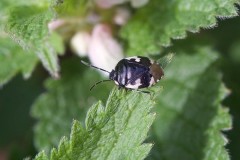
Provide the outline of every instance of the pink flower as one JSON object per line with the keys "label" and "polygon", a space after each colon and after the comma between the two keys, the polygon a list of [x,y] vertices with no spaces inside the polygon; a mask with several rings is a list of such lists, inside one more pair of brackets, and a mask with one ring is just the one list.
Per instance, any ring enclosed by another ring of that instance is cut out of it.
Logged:
{"label": "pink flower", "polygon": [[117,41],[117,40],[113,38],[110,28],[106,25],[102,24],[99,24],[95,26],[92,32],[92,38],[91,42],[89,46],[89,51],[88,55],[90,60],[93,65],[100,67],[106,70],[110,71],[115,67],[119,60],[123,58],[123,51],[121,46]]}
{"label": "pink flower", "polygon": [[71,44],[72,48],[75,52],[77,54],[80,56],[87,56],[89,45],[91,41],[91,37],[90,33],[86,32],[79,32],[77,33],[73,36],[71,40]]}
{"label": "pink flower", "polygon": [[[83,31],[76,34],[71,41],[71,43],[77,54],[81,56],[87,55],[89,58],[92,65],[102,68],[110,72],[115,67],[119,60],[123,58],[123,51],[121,46],[118,42],[112,35],[111,30],[109,26],[104,24],[97,24],[93,29],[91,34],[88,33]],[[105,75],[109,75],[108,74],[104,72]]]}

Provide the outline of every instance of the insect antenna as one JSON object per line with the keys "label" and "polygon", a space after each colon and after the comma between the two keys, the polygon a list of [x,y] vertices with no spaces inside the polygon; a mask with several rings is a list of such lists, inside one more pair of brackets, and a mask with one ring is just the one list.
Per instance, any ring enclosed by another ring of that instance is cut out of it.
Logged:
{"label": "insect antenna", "polygon": [[103,82],[111,81],[113,80],[102,80],[97,82],[93,85],[92,86],[90,89],[90,91],[97,85]]}
{"label": "insect antenna", "polygon": [[87,63],[88,62],[86,62],[82,60],[81,61],[82,63],[87,66],[90,67],[100,70],[105,72],[110,73],[109,71],[103,69],[92,65]]}

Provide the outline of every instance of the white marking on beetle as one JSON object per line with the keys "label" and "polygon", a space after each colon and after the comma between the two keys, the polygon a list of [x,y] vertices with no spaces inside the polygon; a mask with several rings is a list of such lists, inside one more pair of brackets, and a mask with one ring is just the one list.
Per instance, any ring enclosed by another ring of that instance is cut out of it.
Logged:
{"label": "white marking on beetle", "polygon": [[116,81],[114,81],[116,85],[118,85],[120,84]]}
{"label": "white marking on beetle", "polygon": [[125,83],[125,78],[121,78],[122,80],[121,79],[121,84],[125,84],[126,82]]}
{"label": "white marking on beetle", "polygon": [[136,61],[134,62],[140,62],[141,58],[137,57],[138,56],[134,56],[132,57],[124,58],[128,60],[133,59]]}
{"label": "white marking on beetle", "polygon": [[139,57],[136,56],[131,56],[133,57],[128,57],[124,59],[130,60],[131,59],[135,59]]}
{"label": "white marking on beetle", "polygon": [[127,73],[127,78],[130,79],[131,77],[131,72],[129,70]]}
{"label": "white marking on beetle", "polygon": [[140,62],[141,58],[136,58],[135,60],[136,62]]}
{"label": "white marking on beetle", "polygon": [[151,77],[151,79],[149,83],[149,86],[151,86],[155,84],[156,82],[154,79],[154,77]]}
{"label": "white marking on beetle", "polygon": [[[150,59],[150,63],[153,64],[155,63],[155,61]],[[157,62],[156,64],[158,64]]]}
{"label": "white marking on beetle", "polygon": [[156,83],[153,76],[152,78],[151,76],[150,84],[149,82],[149,87],[155,84]]}
{"label": "white marking on beetle", "polygon": [[124,87],[128,88],[133,89],[138,89],[138,88],[141,84],[141,79],[140,78],[136,80],[134,85],[132,84],[128,84]]}

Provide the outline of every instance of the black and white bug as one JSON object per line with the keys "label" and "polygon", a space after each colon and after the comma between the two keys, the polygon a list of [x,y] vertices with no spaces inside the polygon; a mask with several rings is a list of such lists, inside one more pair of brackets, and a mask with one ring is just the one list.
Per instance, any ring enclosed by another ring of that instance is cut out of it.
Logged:
{"label": "black and white bug", "polygon": [[112,81],[112,79],[115,83],[115,84],[119,86],[119,88],[124,88],[136,90],[141,88],[145,88],[150,87],[157,83],[163,76],[164,72],[162,68],[159,64],[154,61],[149,59],[150,58],[139,56],[133,56],[135,57],[131,57],[125,58],[119,61],[114,69],[110,72],[103,69],[89,64],[83,61],[81,62],[86,65],[100,70],[109,73],[109,80],[103,80],[98,82],[92,86],[90,90],[98,84],[102,82],[108,81]]}

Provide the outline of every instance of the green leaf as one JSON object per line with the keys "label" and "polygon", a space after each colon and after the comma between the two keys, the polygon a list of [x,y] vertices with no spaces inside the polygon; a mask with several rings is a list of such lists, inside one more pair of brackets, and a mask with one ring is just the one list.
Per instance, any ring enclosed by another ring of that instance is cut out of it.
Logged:
{"label": "green leaf", "polygon": [[88,8],[89,7],[91,2],[88,0],[64,0],[66,1],[60,0],[56,0],[53,6],[56,12],[61,17],[68,17],[72,16],[74,17],[79,16],[83,16],[87,14]]}
{"label": "green leaf", "polygon": [[171,39],[180,39],[186,37],[186,31],[195,32],[199,32],[200,28],[210,28],[216,25],[216,17],[220,17],[223,18],[237,16],[237,11],[234,4],[240,1],[238,0],[191,0],[193,1],[185,0],[176,0],[172,1],[166,0],[158,1],[160,0],[151,0],[147,5],[137,10],[127,24],[121,31],[121,36],[128,41],[128,55],[135,55],[137,53],[141,55],[145,55],[151,53],[159,52],[161,46],[169,46],[171,43]]}
{"label": "green leaf", "polygon": [[[0,15],[8,16],[7,13],[9,9],[15,6],[26,5],[36,5],[43,6],[47,4],[48,2],[48,0],[40,0],[42,1],[30,0],[26,1],[26,0],[1,0],[0,5]],[[2,18],[4,17],[0,17],[0,19]]]}
{"label": "green leaf", "polygon": [[48,160],[48,158],[44,152],[40,152],[35,158],[35,159],[40,160]]}
{"label": "green leaf", "polygon": [[150,156],[149,159],[158,159],[174,160],[178,159],[191,160],[215,160],[213,159],[226,160],[230,158],[224,147],[228,140],[221,134],[222,130],[230,129],[231,125],[231,119],[227,109],[221,106],[221,102],[228,92],[222,83],[220,75],[213,65],[217,58],[216,53],[209,49],[204,47],[200,49],[196,48],[191,52],[195,55],[186,54],[183,52],[177,54],[172,62],[166,69],[165,79],[161,80],[164,87],[164,91],[160,93],[156,100],[157,106],[156,108],[157,116],[156,120],[153,125],[152,134],[152,140],[155,144]]}
{"label": "green leaf", "polygon": [[51,36],[49,38],[49,42],[51,45],[56,51],[59,55],[63,55],[65,50],[63,38],[58,34],[56,32],[52,32]]}
{"label": "green leaf", "polygon": [[174,56],[174,54],[172,53],[170,53],[165,56],[161,58],[157,61],[163,69],[171,62]]}
{"label": "green leaf", "polygon": [[62,66],[61,77],[58,81],[50,78],[45,82],[47,92],[43,94],[38,98],[34,104],[32,109],[32,113],[33,117],[37,118],[39,121],[35,127],[35,146],[40,150],[45,150],[48,152],[53,146],[57,146],[61,137],[64,135],[69,135],[71,127],[71,123],[74,118],[80,121],[84,121],[86,113],[89,107],[100,98],[106,101],[110,88],[109,84],[112,86],[113,84],[109,83],[101,84],[97,87],[91,92],[89,90],[92,84],[99,80],[103,79],[98,73],[94,73],[88,69],[86,72],[80,68],[85,67],[78,58],[74,57],[75,58],[68,59],[62,62]]}
{"label": "green leaf", "polygon": [[[240,65],[240,61],[239,52],[240,48],[239,33],[237,37],[236,35],[236,39],[238,36],[238,41],[234,40],[232,41],[228,40],[227,42],[232,45],[227,45],[225,46],[221,45],[221,47],[224,47],[229,48],[223,52],[221,60],[221,68],[224,76],[224,80],[227,86],[231,91],[231,94],[224,100],[224,104],[228,106],[229,106],[230,111],[233,121],[233,125],[232,129],[228,132],[227,131],[227,136],[229,139],[229,143],[227,146],[229,152],[232,160],[236,160],[240,159],[240,153],[238,148],[240,148],[239,138],[240,128],[239,121],[240,123],[240,103],[239,99],[240,95],[240,86],[239,84],[240,80],[239,71]],[[235,30],[229,29],[234,32]],[[233,32],[232,35],[234,35]]]}
{"label": "green leaf", "polygon": [[12,9],[6,25],[5,29],[12,39],[19,43],[22,47],[30,52],[34,52],[40,59],[42,61],[43,65],[54,77],[58,77],[59,66],[58,65],[57,54],[55,50],[49,41],[48,22],[54,18],[54,14],[48,8],[48,6],[36,6],[33,5],[29,6],[19,6]]}
{"label": "green leaf", "polygon": [[11,39],[7,38],[0,38],[0,45],[1,43],[0,50],[0,86],[6,83],[14,76],[19,72],[20,72],[23,74],[24,78],[29,78],[38,61],[36,55],[25,52],[17,45],[13,44]]}
{"label": "green leaf", "polygon": [[[135,91],[118,90],[116,86],[111,93],[105,107],[104,108],[100,102],[92,106],[88,112],[86,119],[86,128],[83,128],[81,124],[77,121],[73,122],[72,130],[70,140],[64,137],[60,142],[58,149],[53,149],[51,153],[51,160],[58,159],[101,159],[105,160],[120,159],[144,159],[147,155],[152,145],[150,144],[141,144],[146,137],[149,129],[154,120],[155,114],[149,112],[153,106],[153,100],[151,96]],[[41,159],[42,156],[35,159]]]}

